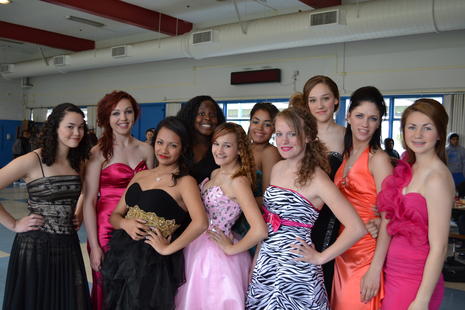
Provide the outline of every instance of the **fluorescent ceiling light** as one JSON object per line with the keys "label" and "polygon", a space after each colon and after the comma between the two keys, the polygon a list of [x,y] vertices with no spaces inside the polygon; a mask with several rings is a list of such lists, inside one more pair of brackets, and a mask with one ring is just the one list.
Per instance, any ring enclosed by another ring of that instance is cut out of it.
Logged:
{"label": "fluorescent ceiling light", "polygon": [[82,23],[96,27],[101,27],[105,26],[105,24],[91,20],[74,16],[66,16],[66,19],[76,22]]}
{"label": "fluorescent ceiling light", "polygon": [[0,4],[9,4],[12,2],[9,0],[0,0]]}

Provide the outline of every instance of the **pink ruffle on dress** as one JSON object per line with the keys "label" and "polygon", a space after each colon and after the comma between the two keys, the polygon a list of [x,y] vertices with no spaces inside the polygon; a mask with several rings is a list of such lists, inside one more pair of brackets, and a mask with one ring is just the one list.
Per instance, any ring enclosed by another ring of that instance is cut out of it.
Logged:
{"label": "pink ruffle on dress", "polygon": [[[210,240],[206,232],[205,232],[187,246],[184,250],[186,283],[179,288],[176,299],[176,309],[181,310],[199,309],[206,310],[215,310],[219,309],[238,310],[245,309],[245,295],[248,283],[248,274],[251,263],[251,257],[247,251],[235,255],[227,256],[215,242]],[[218,186],[206,188],[205,185],[207,178],[200,184],[202,197],[211,225],[209,229],[214,227],[218,228],[231,238],[231,228],[242,212],[238,203],[228,198]]]}
{"label": "pink ruffle on dress", "polygon": [[[392,238],[389,247],[384,268],[385,276],[385,296],[382,303],[382,310],[400,310],[407,309],[416,296],[422,279],[425,264],[430,248],[428,238],[428,217],[426,201],[420,193],[402,193],[403,188],[410,183],[412,176],[411,166],[403,160],[399,160],[393,174],[384,180],[381,191],[378,196],[378,207],[381,212],[386,212],[386,218],[390,220],[386,230]],[[439,309],[442,300],[444,288],[444,281],[441,275],[430,301],[429,310]]]}

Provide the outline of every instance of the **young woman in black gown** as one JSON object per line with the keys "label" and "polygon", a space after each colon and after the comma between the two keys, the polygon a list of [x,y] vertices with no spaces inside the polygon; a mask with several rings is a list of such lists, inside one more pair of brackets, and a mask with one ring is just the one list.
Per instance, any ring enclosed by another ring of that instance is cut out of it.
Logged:
{"label": "young woman in black gown", "polygon": [[188,130],[190,136],[191,146],[189,150],[188,157],[191,165],[191,169],[189,174],[195,178],[199,185],[205,178],[210,177],[212,171],[220,167],[215,163],[211,150],[211,140],[215,127],[225,122],[225,118],[221,109],[217,103],[211,96],[201,96],[197,96],[191,99],[183,105],[177,116],[184,124]]}
{"label": "young woman in black gown", "polygon": [[121,309],[141,310],[160,309],[174,309],[174,300],[178,287],[185,281],[184,270],[184,259],[182,249],[206,230],[208,223],[197,183],[193,177],[187,175],[186,154],[188,147],[188,133],[181,121],[174,117],[169,117],[160,122],[155,132],[155,154],[158,164],[156,168],[139,172],[130,182],[118,205],[112,214],[110,221],[115,230],[109,244],[109,248],[102,265],[104,288],[105,308],[114,310]]}
{"label": "young woman in black gown", "polygon": [[79,226],[77,219],[81,210],[74,210],[82,187],[79,172],[83,161],[88,157],[89,149],[86,126],[83,112],[73,104],[63,103],[54,108],[43,129],[43,139],[41,148],[19,157],[0,170],[0,189],[21,178],[25,179],[29,198],[28,203],[29,215],[17,220],[0,205],[0,223],[16,233],[10,257],[3,304],[3,309],[19,310],[23,309],[72,310],[91,309],[88,286],[78,237],[75,229]]}

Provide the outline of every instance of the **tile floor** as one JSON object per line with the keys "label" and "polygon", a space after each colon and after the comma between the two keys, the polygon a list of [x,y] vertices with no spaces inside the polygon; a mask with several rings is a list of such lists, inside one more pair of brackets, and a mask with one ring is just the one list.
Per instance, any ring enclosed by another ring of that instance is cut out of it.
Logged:
{"label": "tile floor", "polygon": [[[18,218],[27,214],[26,203],[26,198],[27,198],[25,186],[17,185],[0,190],[0,202],[14,217]],[[3,298],[9,255],[14,236],[14,233],[0,225],[0,304],[3,304]],[[465,309],[465,282],[459,282],[453,283],[447,281],[445,293],[441,309],[442,310]],[[83,226],[79,232],[79,237],[81,241],[81,246],[86,267],[87,275],[90,283],[91,281],[91,277],[88,257],[85,243],[86,235]]]}

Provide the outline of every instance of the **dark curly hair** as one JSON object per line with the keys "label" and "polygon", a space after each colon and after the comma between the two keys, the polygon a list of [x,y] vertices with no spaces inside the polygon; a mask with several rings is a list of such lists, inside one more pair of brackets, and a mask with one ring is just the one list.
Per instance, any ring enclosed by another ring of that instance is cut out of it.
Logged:
{"label": "dark curly hair", "polygon": [[115,107],[122,99],[126,99],[130,102],[134,112],[134,121],[136,121],[139,115],[140,111],[139,106],[134,98],[129,94],[123,91],[114,91],[107,94],[98,102],[97,109],[97,125],[103,128],[103,132],[102,136],[99,140],[98,144],[106,161],[107,161],[112,157],[113,153],[113,131],[110,125],[110,117],[111,113]]}
{"label": "dark curly hair", "polygon": [[213,142],[219,137],[223,136],[229,133],[233,133],[235,135],[238,147],[238,159],[240,166],[238,170],[234,174],[232,177],[233,178],[240,176],[246,176],[250,182],[252,189],[255,190],[256,186],[256,180],[255,163],[252,152],[250,143],[244,130],[240,125],[230,122],[226,122],[216,127],[212,139]]}
{"label": "dark curly hair", "polygon": [[[62,103],[54,108],[48,118],[42,130],[42,139],[40,143],[41,151],[42,162],[48,166],[50,166],[55,162],[59,143],[58,142],[58,136],[57,131],[60,123],[68,112],[72,112],[80,114],[84,118],[84,114],[80,108],[70,103]],[[84,134],[78,146],[70,149],[67,158],[72,168],[78,172],[80,172],[81,165],[85,160],[89,158],[90,145],[87,136],[88,129],[86,124],[84,124]]]}
{"label": "dark curly hair", "polygon": [[[379,90],[375,87],[371,86],[366,86],[358,89],[353,93],[350,99],[350,105],[348,111],[350,113],[363,102],[367,101],[371,102],[375,105],[378,110],[380,119],[380,126],[376,130],[370,140],[369,143],[370,152],[379,149],[381,146],[381,119],[386,113],[386,105],[383,97]],[[344,148],[343,155],[349,157],[353,146],[352,134],[351,125],[347,123],[344,139]]]}
{"label": "dark curly hair", "polygon": [[327,155],[327,150],[324,144],[320,142],[317,136],[318,132],[315,118],[305,109],[298,107],[291,107],[279,112],[274,121],[281,119],[285,121],[290,128],[294,129],[302,144],[305,148],[305,154],[301,161],[297,178],[294,183],[304,187],[308,180],[311,180],[316,168],[319,167],[329,174],[330,168],[326,153]]}
{"label": "dark curly hair", "polygon": [[159,122],[154,132],[154,139],[155,143],[159,132],[163,127],[175,133],[180,138],[182,147],[180,156],[177,161],[179,173],[171,175],[174,183],[175,186],[178,179],[189,174],[190,168],[189,160],[187,155],[190,148],[189,134],[183,122],[176,117],[170,116]]}
{"label": "dark curly hair", "polygon": [[188,101],[182,105],[181,109],[176,116],[184,123],[187,128],[189,133],[190,133],[190,137],[191,141],[194,141],[195,130],[194,126],[195,120],[197,116],[199,108],[202,102],[206,101],[210,101],[215,104],[216,109],[218,124],[219,125],[225,122],[225,118],[222,110],[217,103],[212,97],[204,95],[200,95],[202,96],[197,96],[192,98]]}

